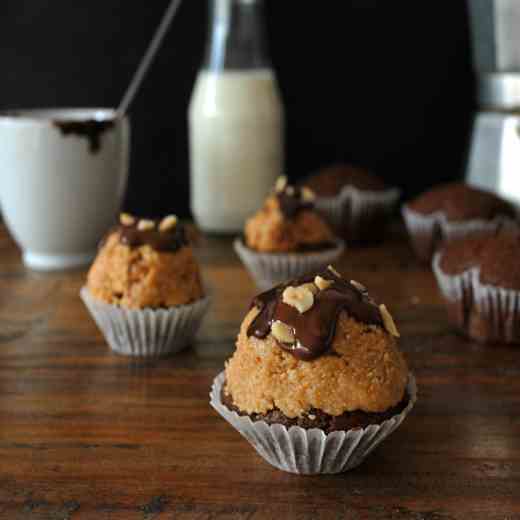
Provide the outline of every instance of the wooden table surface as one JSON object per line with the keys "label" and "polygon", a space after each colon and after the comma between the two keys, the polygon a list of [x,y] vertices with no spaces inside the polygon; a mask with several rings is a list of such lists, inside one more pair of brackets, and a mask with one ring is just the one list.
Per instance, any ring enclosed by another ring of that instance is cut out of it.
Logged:
{"label": "wooden table surface", "polygon": [[351,249],[339,265],[343,272],[368,286],[392,311],[403,335],[401,343],[419,383],[419,401],[409,417],[359,468],[343,475],[306,477],[279,472],[260,459],[246,441],[208,406],[208,393],[212,380],[232,351],[237,329],[256,288],[232,251],[229,239],[202,240],[199,251],[204,271],[214,290],[214,303],[193,348],[165,360],[133,360],[112,354],[77,295],[86,273],[39,274],[25,270],[12,240],[0,229],[0,517],[9,519],[98,520],[316,518],[441,520],[469,518],[520,519],[520,351],[516,347],[479,345],[455,335],[449,325],[431,272],[417,264],[404,238],[398,233],[379,248]]}

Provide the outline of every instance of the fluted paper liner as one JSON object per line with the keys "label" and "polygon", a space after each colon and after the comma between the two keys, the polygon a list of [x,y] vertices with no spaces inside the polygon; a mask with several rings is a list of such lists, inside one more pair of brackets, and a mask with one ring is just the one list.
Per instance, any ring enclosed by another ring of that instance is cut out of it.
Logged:
{"label": "fluted paper liner", "polygon": [[497,216],[490,220],[478,219],[474,219],[463,221],[449,221],[442,211],[435,212],[425,215],[410,209],[407,205],[403,205],[402,210],[402,215],[413,247],[418,257],[424,261],[430,261],[436,249],[443,241],[456,240],[472,235],[494,231],[501,227],[509,225],[514,225],[514,220],[510,218],[502,216]]}
{"label": "fluted paper liner", "polygon": [[398,427],[413,407],[417,398],[417,391],[414,377],[410,372],[407,387],[409,402],[405,409],[400,413],[378,425],[344,431],[337,431],[327,434],[319,429],[306,429],[296,426],[286,427],[280,424],[269,425],[264,421],[253,421],[247,416],[241,416],[226,407],[221,400],[221,392],[225,379],[225,374],[223,370],[214,380],[210,395],[210,405],[243,436],[249,441],[263,459],[280,470],[300,474],[324,474],[341,473],[358,466],[372,450]]}
{"label": "fluted paper liner", "polygon": [[366,223],[381,215],[389,215],[392,211],[400,196],[401,191],[396,188],[392,188],[380,191],[373,191],[361,190],[353,186],[345,186],[337,196],[331,197],[316,196],[315,206],[336,229],[342,229],[348,222],[348,228],[354,232],[354,236],[348,238],[357,240],[363,238],[364,227]]}
{"label": "fluted paper liner", "polygon": [[258,287],[262,290],[266,290],[274,286],[290,279],[298,277],[308,273],[320,270],[335,262],[342,254],[345,248],[344,242],[340,240],[336,240],[337,246],[318,252],[286,253],[263,253],[257,252],[247,247],[240,238],[234,241],[234,249],[253,277]]}
{"label": "fluted paper liner", "polygon": [[[442,271],[440,264],[442,253],[438,251],[434,256],[432,263],[432,268],[437,280],[439,290],[446,300],[460,306],[460,311],[461,322],[456,324],[467,334],[480,341],[496,341],[510,343],[520,343],[520,291],[480,283],[480,271],[478,267],[468,269],[459,274],[448,274]],[[479,336],[472,333],[471,322],[476,317],[485,322],[479,328]]]}
{"label": "fluted paper liner", "polygon": [[188,345],[198,331],[203,318],[209,307],[210,300],[207,296],[191,304],[175,306],[167,309],[126,309],[119,306],[106,303],[94,298],[89,292],[87,288],[83,287],[80,292],[81,297],[112,350],[120,354],[132,356],[160,356],[178,352]]}

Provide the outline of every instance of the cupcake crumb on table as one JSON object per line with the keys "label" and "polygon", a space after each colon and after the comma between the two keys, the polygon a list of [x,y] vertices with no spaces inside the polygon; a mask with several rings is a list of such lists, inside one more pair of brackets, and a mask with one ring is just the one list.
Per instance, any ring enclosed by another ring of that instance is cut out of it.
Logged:
{"label": "cupcake crumb on table", "polygon": [[505,224],[513,222],[518,217],[514,206],[497,195],[464,183],[456,182],[440,185],[435,187],[403,205],[402,213],[414,251],[419,259],[424,262],[429,262],[437,249],[445,242],[495,230]]}
{"label": "cupcake crumb on table", "polygon": [[237,253],[251,273],[260,288],[266,288],[289,278],[297,276],[314,269],[323,267],[339,258],[344,250],[344,243],[338,239],[326,221],[315,209],[315,195],[309,188],[289,185],[286,177],[280,177],[277,182],[273,191],[267,198],[262,208],[246,222],[243,237],[236,240],[234,246]]}
{"label": "cupcake crumb on table", "polygon": [[316,207],[327,219],[333,226],[337,234],[349,242],[365,243],[379,241],[384,238],[387,223],[400,196],[400,191],[396,188],[387,186],[381,178],[364,168],[338,163],[321,169],[316,173],[305,179],[304,183],[316,193]]}
{"label": "cupcake crumb on table", "polygon": [[[225,372],[216,378],[212,394],[212,405],[255,446],[260,454],[274,465],[287,471],[302,473],[334,473],[347,470],[361,462],[366,454],[363,435],[376,435],[379,442],[398,426],[415,402],[415,384],[403,356],[398,347],[398,330],[385,305],[376,305],[362,284],[344,279],[332,267],[279,285],[255,298],[241,326],[234,354],[226,364]],[[309,451],[306,456],[292,457],[290,452],[303,434],[308,436]],[[283,429],[267,435],[264,424]],[[333,455],[328,451],[332,443],[336,443]],[[301,427],[300,433],[290,427]]]}
{"label": "cupcake crumb on table", "polygon": [[440,291],[445,301],[450,321],[462,332],[472,339],[483,342],[520,343],[520,229],[510,227],[483,235],[472,236],[445,244],[434,256],[433,267]]}
{"label": "cupcake crumb on table", "polygon": [[110,230],[102,242],[97,256],[87,276],[87,283],[81,291],[81,296],[113,350],[128,355],[154,356],[176,352],[188,344],[197,331],[209,305],[209,299],[205,294],[198,265],[187,237],[186,231],[175,215],[170,215],[159,220],[137,218],[128,214],[121,214],[119,225]]}

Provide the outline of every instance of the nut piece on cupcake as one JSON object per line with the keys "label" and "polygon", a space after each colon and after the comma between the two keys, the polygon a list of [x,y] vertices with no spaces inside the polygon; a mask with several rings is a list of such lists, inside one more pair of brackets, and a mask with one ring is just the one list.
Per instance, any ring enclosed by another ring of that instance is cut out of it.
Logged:
{"label": "nut piece on cupcake", "polygon": [[434,255],[433,267],[440,291],[445,301],[450,321],[462,332],[471,338],[480,342],[520,343],[520,229],[508,228],[484,235],[470,237],[448,243]]}
{"label": "nut piece on cupcake", "polygon": [[255,298],[241,326],[234,355],[227,363],[225,371],[216,378],[212,393],[212,404],[219,413],[244,435],[267,461],[283,470],[298,473],[336,473],[348,470],[360,463],[373,446],[365,439],[377,437],[379,443],[398,426],[411,409],[416,399],[415,382],[398,347],[398,331],[389,311],[372,300],[362,284],[349,282],[331,269],[327,269],[279,285]]}
{"label": "nut piece on cupcake", "polygon": [[368,242],[379,241],[383,239],[387,223],[401,194],[398,189],[386,186],[382,179],[365,169],[345,164],[337,164],[322,169],[305,181],[306,185],[316,193],[316,207],[327,219],[333,226],[339,236],[348,241],[359,242]]}
{"label": "nut piece on cupcake", "polygon": [[461,183],[450,183],[435,187],[404,205],[402,209],[402,213],[414,251],[419,259],[424,262],[429,262],[435,252],[444,242],[469,236],[493,231],[507,223],[512,223],[516,218],[516,211],[514,206],[495,194]]}
{"label": "nut piece on cupcake", "polygon": [[244,238],[235,240],[236,251],[255,279],[260,288],[267,288],[288,278],[297,276],[314,269],[319,269],[336,260],[344,251],[344,243],[335,236],[330,226],[314,207],[315,194],[305,186],[301,187],[289,185],[285,177],[279,177],[274,189],[265,202],[264,206],[245,223]]}
{"label": "nut piece on cupcake", "polygon": [[88,274],[86,286],[81,291],[82,297],[112,349],[120,353],[132,355],[160,355],[179,350],[186,345],[196,332],[210,302],[204,292],[199,268],[188,240],[185,229],[176,216],[171,215],[159,220],[141,219],[128,214],[121,214],[119,225],[110,231],[104,239],[97,256]]}

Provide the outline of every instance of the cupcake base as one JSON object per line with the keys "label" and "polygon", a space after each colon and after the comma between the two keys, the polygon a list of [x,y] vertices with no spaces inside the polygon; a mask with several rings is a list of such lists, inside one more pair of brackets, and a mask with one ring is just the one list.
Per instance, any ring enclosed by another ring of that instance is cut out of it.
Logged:
{"label": "cupcake base", "polygon": [[226,396],[222,389],[221,396],[221,401],[230,410],[235,412],[241,416],[247,416],[254,422],[263,421],[270,425],[276,424],[280,424],[288,428],[296,425],[305,429],[318,428],[328,434],[334,431],[344,431],[357,428],[365,428],[373,424],[378,425],[385,421],[402,412],[406,407],[409,401],[407,394],[399,404],[384,412],[378,413],[373,413],[361,411],[346,412],[339,416],[333,416],[317,409],[310,409],[308,413],[302,417],[290,418],[285,415],[278,409],[272,410],[265,414],[247,414],[241,411],[233,404],[231,396]]}
{"label": "cupcake base", "polygon": [[439,289],[445,301],[450,321],[462,332],[469,337],[480,342],[520,343],[520,291],[511,290],[481,283],[479,269],[471,268],[459,274],[452,275],[444,272],[440,266],[442,252],[437,252],[433,259],[432,268],[437,280]]}
{"label": "cupcake base", "polygon": [[87,287],[83,287],[80,292],[81,297],[112,350],[120,354],[131,356],[163,356],[178,352],[187,346],[197,333],[203,318],[209,308],[210,302],[209,296],[190,304],[177,306],[167,309],[128,309],[106,303],[96,299],[88,291]]}
{"label": "cupcake base", "polygon": [[283,471],[300,474],[313,474],[340,473],[358,466],[372,450],[398,427],[413,407],[417,398],[417,390],[414,376],[410,373],[407,386],[408,402],[402,411],[379,424],[371,424],[365,428],[357,428],[326,433],[322,429],[293,426],[287,427],[281,424],[269,424],[262,420],[253,421],[249,416],[241,416],[236,411],[230,410],[222,400],[222,391],[225,380],[224,370],[215,378],[210,395],[210,404],[220,415],[239,431],[252,445],[261,457],[274,466]]}
{"label": "cupcake base", "polygon": [[338,240],[335,246],[321,251],[300,253],[261,253],[248,248],[241,239],[237,238],[234,242],[234,249],[253,277],[258,287],[262,290],[266,290],[287,280],[301,276],[310,272],[320,270],[335,262],[343,253],[345,246],[343,241]]}

